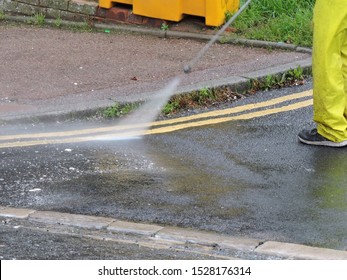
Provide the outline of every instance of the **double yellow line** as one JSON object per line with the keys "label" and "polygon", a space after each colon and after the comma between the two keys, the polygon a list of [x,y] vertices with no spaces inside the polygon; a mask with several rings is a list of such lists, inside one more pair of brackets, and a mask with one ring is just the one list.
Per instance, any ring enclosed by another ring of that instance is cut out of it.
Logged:
{"label": "double yellow line", "polygon": [[141,123],[129,125],[118,125],[114,126],[70,131],[53,132],[30,134],[24,134],[0,136],[0,148],[26,147],[27,146],[55,144],[85,142],[90,141],[119,139],[137,137],[145,135],[166,133],[184,129],[222,123],[237,120],[245,120],[283,112],[294,110],[312,105],[312,90],[276,98],[261,102],[249,104],[222,110],[217,110],[200,114],[184,117],[147,123]]}

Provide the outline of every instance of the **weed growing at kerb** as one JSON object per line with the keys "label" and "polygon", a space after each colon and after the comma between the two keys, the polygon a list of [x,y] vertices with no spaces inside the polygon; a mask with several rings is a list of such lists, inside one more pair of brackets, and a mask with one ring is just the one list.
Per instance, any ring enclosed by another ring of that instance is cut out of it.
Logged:
{"label": "weed growing at kerb", "polygon": [[61,27],[62,21],[63,20],[59,17],[55,19],[54,22],[54,26],[58,28]]}
{"label": "weed growing at kerb", "polygon": [[40,12],[41,13],[37,13],[33,16],[33,20],[32,18],[34,24],[36,25],[43,26],[45,23],[45,16],[44,14]]}
{"label": "weed growing at kerb", "polygon": [[6,16],[3,10],[0,10],[0,20],[5,20],[6,18]]}
{"label": "weed growing at kerb", "polygon": [[117,102],[113,105],[114,106],[109,107],[103,111],[103,116],[107,118],[115,118],[123,116],[128,114],[136,109],[140,106],[140,103],[129,103],[121,104]]}
{"label": "weed growing at kerb", "polygon": [[169,25],[165,23],[162,23],[161,26],[161,30],[165,31],[169,30]]}

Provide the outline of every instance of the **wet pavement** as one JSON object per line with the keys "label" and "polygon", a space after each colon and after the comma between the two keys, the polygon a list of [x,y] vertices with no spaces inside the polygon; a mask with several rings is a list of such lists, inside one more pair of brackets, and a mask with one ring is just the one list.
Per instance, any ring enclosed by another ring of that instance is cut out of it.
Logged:
{"label": "wet pavement", "polygon": [[[304,107],[278,114],[188,128],[169,133],[148,135],[143,138],[129,141],[94,141],[82,143],[72,143],[1,149],[1,192],[0,205],[116,218],[123,220],[198,229],[234,236],[303,244],[340,250],[347,250],[346,200],[345,153],[344,149],[331,149],[305,146],[297,142],[296,135],[303,127],[311,125],[312,107]],[[256,104],[309,89],[311,85],[303,87],[261,93],[234,103],[232,107]],[[312,99],[308,96],[303,98],[265,107],[265,111],[286,105]]]}
{"label": "wet pavement", "polygon": [[[1,121],[0,152],[0,206],[6,206],[105,217],[142,223],[193,229],[243,238],[254,238],[260,242],[273,241],[294,243],[347,251],[347,200],[345,169],[347,163],[344,149],[330,149],[299,144],[295,135],[304,127],[312,127],[311,94],[290,97],[297,92],[304,92],[313,87],[309,81],[305,86],[260,93],[216,108],[222,110],[230,107],[241,110],[208,117],[197,112],[187,112],[182,117],[195,113],[198,119],[172,120],[173,124],[155,124],[156,128],[149,128],[149,134],[138,139],[123,141],[87,140],[65,135],[38,137],[37,134],[57,131],[75,133],[83,129],[97,129],[115,125],[117,121],[77,118],[66,118],[66,113],[75,116],[85,110],[95,110],[119,102],[147,99],[160,89],[174,76],[182,74],[182,67],[206,43],[193,40],[157,37],[119,32],[113,34],[83,33],[32,27],[0,26],[0,35],[7,39],[1,46],[1,72],[5,73],[0,80],[0,117]],[[185,74],[178,92],[209,86],[246,83],[251,78],[264,76],[293,68],[298,64],[306,66],[310,65],[310,54],[292,51],[262,49],[231,45],[215,45],[189,76]],[[41,238],[49,243],[50,236],[44,229],[38,233],[34,226],[18,224],[10,219],[1,225],[2,236],[0,245],[18,241],[11,238],[13,232],[32,242],[33,247]],[[82,239],[56,233],[56,253],[45,255],[36,250],[38,258],[61,258],[66,244],[79,248]],[[66,258],[93,258],[112,258],[110,249],[100,254],[105,243],[83,240],[90,244],[87,255],[71,252]],[[170,251],[151,253],[147,250],[135,253],[136,246],[129,249],[129,258],[170,258]],[[3,253],[4,258],[28,258],[29,245],[20,257],[18,246],[15,254]],[[49,115],[65,117],[61,120],[39,122]],[[13,79],[13,73],[20,73],[20,79]],[[191,251],[185,258],[197,257]],[[100,248],[99,254],[92,250],[93,246]],[[280,97],[286,97],[283,101],[271,102]],[[30,121],[22,123],[21,119],[29,117]],[[12,135],[29,134],[17,138]]]}

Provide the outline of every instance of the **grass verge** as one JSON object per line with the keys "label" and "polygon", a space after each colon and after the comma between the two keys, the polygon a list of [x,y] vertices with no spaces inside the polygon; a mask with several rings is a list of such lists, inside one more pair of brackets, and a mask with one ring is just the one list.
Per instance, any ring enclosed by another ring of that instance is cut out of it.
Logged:
{"label": "grass verge", "polygon": [[[299,1],[295,0],[254,0],[250,5],[239,17],[233,24],[233,26],[236,30],[234,36],[243,37],[249,39],[263,40],[268,41],[289,43],[302,46],[312,46],[312,31],[313,33],[312,22],[313,8],[315,0],[303,0]],[[241,6],[245,1],[246,0],[241,0]]]}

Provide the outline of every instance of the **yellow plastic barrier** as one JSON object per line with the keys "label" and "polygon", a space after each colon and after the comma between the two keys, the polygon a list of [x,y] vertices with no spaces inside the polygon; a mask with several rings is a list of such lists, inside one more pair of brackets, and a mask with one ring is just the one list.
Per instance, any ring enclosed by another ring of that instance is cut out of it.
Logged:
{"label": "yellow plastic barrier", "polygon": [[211,26],[221,26],[225,21],[225,16],[227,12],[235,12],[239,7],[239,0],[99,0],[99,6],[102,8],[111,8],[113,2],[116,3],[128,4],[133,5],[133,13],[138,15],[172,21],[179,21],[183,18],[184,14],[205,17],[205,24]]}
{"label": "yellow plastic barrier", "polygon": [[179,21],[183,18],[182,9],[182,0],[133,0],[134,4],[133,5],[133,13],[139,15],[155,18],[163,19],[173,21]]}
{"label": "yellow plastic barrier", "polygon": [[112,8],[113,5],[112,4],[113,2],[117,3],[126,4],[132,5],[133,4],[133,0],[99,0],[99,6],[103,8],[110,9],[108,8]]}

